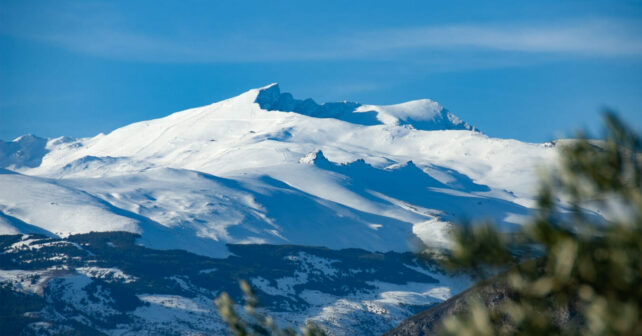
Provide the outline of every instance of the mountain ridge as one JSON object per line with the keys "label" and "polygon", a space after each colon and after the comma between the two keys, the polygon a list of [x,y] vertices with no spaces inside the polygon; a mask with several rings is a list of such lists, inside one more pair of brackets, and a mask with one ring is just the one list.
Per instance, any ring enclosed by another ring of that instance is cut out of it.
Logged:
{"label": "mountain ridge", "polygon": [[[3,165],[20,175],[0,175],[0,182],[7,187],[0,191],[0,210],[5,218],[14,218],[26,224],[20,230],[4,220],[3,230],[12,233],[30,233],[23,228],[36,227],[61,236],[92,231],[123,230],[142,234],[142,242],[154,248],[185,248],[193,252],[213,256],[226,256],[225,243],[286,243],[322,245],[334,248],[405,251],[413,249],[413,240],[444,246],[449,228],[461,218],[490,217],[508,229],[516,225],[528,212],[535,163],[547,162],[556,155],[554,149],[543,145],[491,138],[478,132],[435,102],[423,100],[388,106],[363,105],[358,103],[328,103],[320,105],[311,100],[295,100],[291,94],[281,92],[278,84],[271,84],[213,104],[177,112],[162,118],[134,123],[92,138],[39,140],[38,150],[26,160]],[[420,129],[423,124],[411,125],[418,120],[456,129]],[[320,163],[305,165],[307,156]],[[345,239],[347,233],[362,239]]]}

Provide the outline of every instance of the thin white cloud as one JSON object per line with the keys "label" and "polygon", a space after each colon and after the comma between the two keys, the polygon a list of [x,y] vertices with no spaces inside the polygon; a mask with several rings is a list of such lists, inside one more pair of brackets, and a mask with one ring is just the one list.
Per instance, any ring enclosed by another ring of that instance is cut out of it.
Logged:
{"label": "thin white cloud", "polygon": [[[187,26],[182,28],[180,32],[165,33],[136,30],[130,27],[124,18],[108,8],[74,5],[66,8],[50,8],[40,11],[9,8],[2,8],[0,20],[0,34],[46,42],[77,52],[113,59],[147,62],[177,62],[184,63],[207,62],[256,62],[357,59],[362,60],[396,59],[400,54],[427,58],[436,53],[453,52],[461,53],[492,52],[500,55],[515,52],[537,55],[553,55],[595,57],[642,57],[642,24],[637,22],[609,19],[576,20],[553,24],[544,23],[466,24],[379,29],[368,31],[355,31],[338,35],[315,36],[311,38],[300,32],[296,36],[292,31],[281,31],[209,32]],[[26,12],[33,16],[26,19],[21,17]]]}
{"label": "thin white cloud", "polygon": [[455,25],[393,29],[364,34],[355,41],[365,49],[377,50],[435,48],[473,48],[502,51],[512,51],[532,53],[567,53],[595,56],[642,56],[642,25],[636,22],[600,19],[590,20],[575,20],[560,24],[517,24],[495,25]]}

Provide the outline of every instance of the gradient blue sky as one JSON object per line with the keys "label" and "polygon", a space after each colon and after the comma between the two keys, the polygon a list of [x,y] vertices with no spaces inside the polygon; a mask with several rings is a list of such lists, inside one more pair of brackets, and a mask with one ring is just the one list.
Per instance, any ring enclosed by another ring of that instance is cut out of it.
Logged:
{"label": "gradient blue sky", "polygon": [[318,102],[348,100],[373,104],[391,104],[419,98],[431,98],[491,136],[540,142],[571,134],[579,128],[599,129],[601,108],[615,107],[623,118],[640,131],[642,123],[642,1],[362,1],[23,1],[0,0],[0,139],[8,140],[26,133],[49,137],[65,135],[81,137],[109,131],[132,122],[159,117],[182,109],[204,105],[277,81],[283,89],[300,98],[312,97]]}

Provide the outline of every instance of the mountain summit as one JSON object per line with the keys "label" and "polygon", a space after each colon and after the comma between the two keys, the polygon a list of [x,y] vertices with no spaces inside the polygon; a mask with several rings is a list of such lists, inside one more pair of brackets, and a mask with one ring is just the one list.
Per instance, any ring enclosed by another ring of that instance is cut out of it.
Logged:
{"label": "mountain summit", "polygon": [[294,112],[309,116],[320,118],[333,118],[361,125],[409,125],[419,130],[446,130],[450,129],[463,130],[471,130],[472,127],[444,108],[439,104],[429,99],[416,100],[400,104],[384,106],[364,105],[353,102],[340,102],[317,104],[313,99],[298,100],[293,98],[291,93],[281,93],[279,85],[275,83],[260,89],[255,101],[262,109],[267,110]]}

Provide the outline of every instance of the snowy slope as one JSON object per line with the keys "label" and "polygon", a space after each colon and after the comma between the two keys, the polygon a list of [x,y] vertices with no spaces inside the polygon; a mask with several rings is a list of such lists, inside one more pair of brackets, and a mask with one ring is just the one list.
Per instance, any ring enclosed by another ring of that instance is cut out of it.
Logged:
{"label": "snowy slope", "polygon": [[47,152],[46,148],[47,143],[47,139],[28,134],[17,138],[12,141],[8,142],[0,140],[0,167],[37,167],[41,162],[42,158]]}
{"label": "snowy slope", "polygon": [[11,222],[19,221],[32,224],[50,233],[57,233],[62,234],[88,232],[95,229],[95,219],[100,218],[103,231],[137,231],[136,223],[129,218],[121,216],[107,203],[93,196],[72,188],[68,188],[48,181],[42,178],[26,176],[6,170],[0,170],[0,177],[0,202],[0,209],[2,217],[6,219],[5,225],[11,226]]}
{"label": "snowy slope", "polygon": [[390,106],[363,105],[351,102],[318,104],[311,100],[297,100],[274,84],[211,105],[178,112],[163,118],[135,123],[92,138],[78,139],[62,138],[50,140],[18,159],[16,154],[20,139],[2,144],[13,151],[0,152],[1,165],[19,174],[0,174],[0,218],[11,218],[0,221],[0,233],[29,232],[34,226],[56,234],[119,230],[142,233],[142,243],[157,248],[183,248],[201,254],[224,257],[227,253],[225,243],[266,243],[326,246],[334,248],[360,247],[369,250],[409,250],[418,238],[431,244],[444,244],[449,224],[461,218],[491,217],[507,228],[518,224],[528,211],[533,192],[534,168],[555,159],[555,149],[547,146],[486,137],[432,100],[421,100]]}

